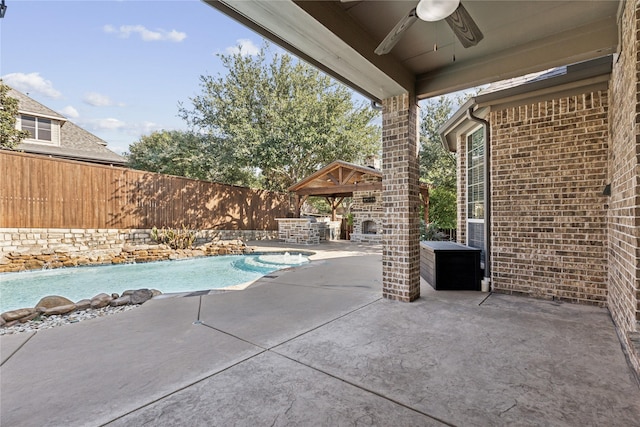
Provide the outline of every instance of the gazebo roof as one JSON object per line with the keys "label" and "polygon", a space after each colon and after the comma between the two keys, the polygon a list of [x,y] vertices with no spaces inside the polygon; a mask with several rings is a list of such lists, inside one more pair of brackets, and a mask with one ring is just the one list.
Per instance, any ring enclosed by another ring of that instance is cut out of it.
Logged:
{"label": "gazebo roof", "polygon": [[[363,166],[339,160],[338,159],[288,188],[288,191],[293,192],[300,196],[347,197],[352,197],[354,191],[369,191],[382,189],[382,171],[369,166]],[[428,192],[429,184],[420,183],[420,189],[421,193]],[[376,179],[363,181],[363,175],[368,175]]]}
{"label": "gazebo roof", "polygon": [[[337,160],[324,167],[290,187],[288,190],[302,196],[348,197],[352,196],[354,191],[365,191],[382,189],[382,172],[372,167],[358,165],[343,161]],[[363,182],[363,175],[369,175],[378,179],[372,183],[370,180]]]}

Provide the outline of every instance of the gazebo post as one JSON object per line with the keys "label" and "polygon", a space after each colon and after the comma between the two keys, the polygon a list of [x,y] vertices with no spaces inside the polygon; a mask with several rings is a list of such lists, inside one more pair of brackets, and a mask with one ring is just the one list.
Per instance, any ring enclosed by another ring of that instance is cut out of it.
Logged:
{"label": "gazebo post", "polygon": [[340,197],[339,199],[335,196],[326,196],[325,198],[330,205],[331,209],[331,221],[336,221],[336,212],[337,208],[339,205],[344,199],[344,197]]}
{"label": "gazebo post", "polygon": [[306,195],[304,195],[301,199],[300,197],[297,193],[296,196],[296,201],[297,199],[296,208],[296,217],[300,217],[301,210],[302,206],[308,198],[310,196]]}
{"label": "gazebo post", "polygon": [[300,210],[301,206],[300,201],[300,196],[296,193],[295,192],[294,199],[294,216],[295,218],[299,218],[300,216]]}
{"label": "gazebo post", "polygon": [[425,225],[429,225],[429,204],[430,200],[429,191],[429,187],[422,187],[420,190],[420,195],[421,193],[424,209],[424,217]]}
{"label": "gazebo post", "polygon": [[325,196],[325,199],[329,204],[331,208],[331,221],[335,221],[336,215],[335,208],[336,210],[335,203],[335,197],[327,196]]}

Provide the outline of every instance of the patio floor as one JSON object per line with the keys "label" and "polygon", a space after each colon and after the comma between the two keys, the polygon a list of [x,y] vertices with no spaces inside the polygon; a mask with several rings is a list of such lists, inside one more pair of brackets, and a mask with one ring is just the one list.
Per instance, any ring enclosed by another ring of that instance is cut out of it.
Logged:
{"label": "patio floor", "polygon": [[587,425],[631,426],[640,424],[640,387],[624,356],[607,309],[477,292],[437,292],[423,282],[421,299],[409,304],[381,299],[381,256],[378,248],[346,243],[331,243],[299,249],[318,251],[313,263],[265,277],[246,290],[192,297],[155,299],[132,311],[30,334],[0,336],[0,426],[154,425],[224,426],[345,425],[416,426],[457,425],[464,426],[529,425],[578,426]]}

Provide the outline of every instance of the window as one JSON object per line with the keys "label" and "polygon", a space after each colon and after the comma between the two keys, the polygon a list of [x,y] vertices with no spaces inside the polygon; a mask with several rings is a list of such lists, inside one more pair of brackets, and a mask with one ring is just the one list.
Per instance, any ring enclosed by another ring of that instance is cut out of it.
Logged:
{"label": "window", "polygon": [[21,123],[22,130],[29,132],[29,138],[42,141],[52,142],[52,123],[50,119],[46,119],[32,116],[22,115],[21,118]]}
{"label": "window", "polygon": [[485,163],[484,142],[484,130],[481,126],[467,137],[467,245],[477,248],[484,249],[484,230],[485,208],[484,204],[485,188],[484,163]]}

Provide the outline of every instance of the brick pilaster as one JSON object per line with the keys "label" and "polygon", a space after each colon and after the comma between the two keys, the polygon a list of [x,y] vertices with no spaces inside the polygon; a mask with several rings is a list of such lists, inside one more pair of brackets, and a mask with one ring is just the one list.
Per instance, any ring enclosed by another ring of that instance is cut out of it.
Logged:
{"label": "brick pilaster", "polygon": [[419,256],[419,173],[417,147],[418,137],[418,108],[415,96],[406,94],[383,100],[383,202],[385,214],[383,245],[383,297],[390,299],[408,302],[416,300],[420,295]]}

